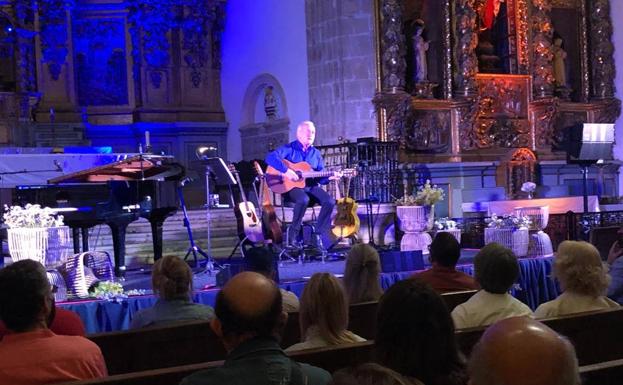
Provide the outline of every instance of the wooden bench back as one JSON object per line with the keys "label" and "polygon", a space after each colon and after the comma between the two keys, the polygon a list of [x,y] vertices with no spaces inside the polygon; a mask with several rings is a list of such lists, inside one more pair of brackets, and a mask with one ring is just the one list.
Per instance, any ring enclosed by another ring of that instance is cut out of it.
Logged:
{"label": "wooden bench back", "polygon": [[175,325],[89,335],[89,339],[97,344],[101,349],[108,367],[109,374],[119,374],[196,363],[220,360],[224,359],[226,352],[221,342],[213,332],[207,321],[194,321]]}
{"label": "wooden bench back", "polygon": [[[623,358],[623,328],[619,325],[623,325],[623,308],[608,310],[582,313],[540,320],[560,334],[568,338],[574,344],[580,365],[586,365]],[[486,327],[477,327],[458,330],[456,332],[459,349],[468,357],[472,349],[478,341],[486,328]]]}
{"label": "wooden bench back", "polygon": [[[226,354],[223,345],[210,328],[209,323],[205,321],[196,321],[179,324],[134,330],[93,334],[88,337],[101,348],[110,374],[118,374],[219,360],[224,359]],[[376,331],[376,323],[377,301],[350,305],[349,311],[349,330],[367,339],[374,339]],[[299,312],[289,313],[288,321],[282,335],[281,346],[285,348],[301,341],[299,323]],[[451,310],[458,304],[468,299],[475,291],[448,293],[442,295]]]}

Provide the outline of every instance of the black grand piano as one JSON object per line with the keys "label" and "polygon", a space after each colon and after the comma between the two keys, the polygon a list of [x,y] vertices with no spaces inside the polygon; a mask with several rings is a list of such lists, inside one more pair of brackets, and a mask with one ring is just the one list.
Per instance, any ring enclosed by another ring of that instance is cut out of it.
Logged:
{"label": "black grand piano", "polygon": [[82,235],[82,251],[88,250],[88,228],[105,223],[111,228],[113,243],[116,276],[123,276],[125,271],[125,238],[127,226],[141,217],[146,218],[151,224],[154,254],[156,260],[162,256],[162,228],[165,219],[177,211],[178,203],[176,188],[185,171],[183,166],[175,162],[174,157],[148,154],[136,154],[115,162],[50,179],[47,185],[16,186],[15,200],[20,204],[31,203],[58,209],[64,217],[64,222],[72,229],[74,248],[74,252],[80,252],[80,235]]}

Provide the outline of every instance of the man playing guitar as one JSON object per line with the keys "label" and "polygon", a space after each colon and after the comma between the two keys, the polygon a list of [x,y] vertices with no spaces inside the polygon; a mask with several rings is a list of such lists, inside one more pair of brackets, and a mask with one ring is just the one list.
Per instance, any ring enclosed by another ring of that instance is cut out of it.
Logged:
{"label": "man playing guitar", "polygon": [[[297,172],[286,165],[283,160],[289,161],[293,163],[306,162],[316,171],[322,171],[324,167],[322,156],[319,150],[313,146],[316,130],[314,123],[310,121],[302,121],[297,128],[297,140],[284,145],[269,153],[266,158],[266,163],[281,173],[281,177],[293,181],[298,181],[301,177]],[[316,231],[322,235],[327,234],[331,224],[331,215],[335,202],[334,198],[321,188],[318,184],[327,184],[330,179],[339,178],[339,173],[335,173],[330,178],[310,178],[306,180],[304,189],[296,187],[283,194],[294,204],[293,217],[289,237],[290,243],[296,242],[296,238],[300,231],[305,212],[310,202],[321,204],[321,209],[317,219]]]}

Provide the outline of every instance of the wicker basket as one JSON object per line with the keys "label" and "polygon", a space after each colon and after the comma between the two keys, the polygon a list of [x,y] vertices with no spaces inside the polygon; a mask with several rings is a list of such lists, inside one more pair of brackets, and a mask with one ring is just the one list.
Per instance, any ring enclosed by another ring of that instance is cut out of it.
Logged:
{"label": "wicker basket", "polygon": [[529,230],[526,228],[512,229],[514,228],[485,228],[485,245],[494,242],[498,243],[512,250],[517,257],[524,257],[528,255],[529,239]]}
{"label": "wicker basket", "polygon": [[27,259],[35,260],[47,267],[55,267],[64,263],[71,254],[73,253],[69,227],[66,226],[43,228],[8,228],[8,238],[9,252],[14,262]]}

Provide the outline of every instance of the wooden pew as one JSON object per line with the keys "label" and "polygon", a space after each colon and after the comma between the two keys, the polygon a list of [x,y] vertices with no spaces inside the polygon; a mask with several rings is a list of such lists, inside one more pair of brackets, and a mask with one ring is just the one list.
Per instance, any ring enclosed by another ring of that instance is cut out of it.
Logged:
{"label": "wooden pew", "polygon": [[[576,348],[576,352],[580,365],[586,365],[623,358],[623,329],[619,326],[623,324],[623,308],[600,311],[580,313],[571,315],[540,320],[555,331],[569,339]],[[478,341],[486,327],[458,329],[456,332],[459,349],[468,357],[472,349]]]}
{"label": "wooden pew", "polygon": [[[101,379],[65,383],[60,385],[173,385],[178,385],[183,378],[197,371],[221,366],[224,361],[216,361],[204,363],[179,366],[124,374],[114,375]],[[331,372],[341,368],[373,360],[373,340],[353,344],[334,347],[329,347],[293,352],[288,354],[296,361],[324,368]]]}
{"label": "wooden pew", "polygon": [[[224,347],[210,328],[207,321],[195,321],[172,325],[134,330],[93,334],[88,337],[99,346],[107,363],[110,374],[118,374],[219,360],[224,359],[226,353]],[[374,339],[376,330],[376,320],[377,302],[368,302],[351,305],[349,309],[349,330],[367,339]],[[281,346],[285,348],[300,342],[299,313],[289,313],[288,321],[282,335]],[[453,307],[469,298],[475,291],[448,293],[442,295],[449,307]]]}
{"label": "wooden pew", "polygon": [[607,361],[580,367],[580,372],[582,380],[582,385],[620,385],[623,378],[623,359],[619,359],[617,360]]}
{"label": "wooden pew", "polygon": [[108,367],[109,374],[118,374],[197,363],[220,360],[224,359],[226,352],[223,346],[206,321],[194,321],[173,325],[116,332],[112,332],[90,335],[89,339],[96,343],[101,349]]}

